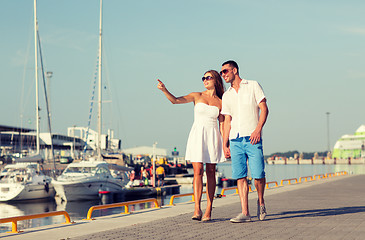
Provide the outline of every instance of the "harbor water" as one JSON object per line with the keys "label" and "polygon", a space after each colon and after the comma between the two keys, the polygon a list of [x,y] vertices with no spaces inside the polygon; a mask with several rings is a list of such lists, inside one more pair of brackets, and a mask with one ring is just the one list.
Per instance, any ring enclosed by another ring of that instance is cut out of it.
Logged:
{"label": "harbor water", "polygon": [[[55,211],[59,211],[63,210],[68,212],[72,221],[78,221],[86,218],[89,208],[93,206],[101,204],[99,200],[91,201],[69,202],[60,203],[53,200],[48,201],[16,202],[12,203],[0,203],[0,218],[20,216]],[[350,174],[365,174],[365,165],[266,165],[266,174],[267,182],[276,181],[279,183],[283,179],[304,177],[305,176],[313,176],[313,175],[346,171]],[[26,220],[18,222],[18,229],[22,230],[23,229],[41,226],[61,223],[65,222],[64,216],[56,216],[30,220]],[[93,213],[93,217],[103,216],[121,213],[125,210],[122,208],[111,208],[113,209],[108,209],[96,211]],[[231,166],[230,162],[226,162],[217,165],[218,171],[222,173],[227,178],[231,178]],[[132,206],[130,206],[130,211],[133,211],[153,207],[153,203],[145,203]],[[180,193],[193,193],[192,183],[187,185],[182,185],[180,189]],[[0,225],[0,232],[11,231],[11,223],[5,223]],[[161,205],[168,205],[170,200],[171,196],[167,195],[161,197],[159,200]],[[192,201],[190,196],[175,199],[174,203],[185,202]],[[217,187],[216,193],[220,193],[222,187]],[[204,203],[202,205],[204,209]]]}

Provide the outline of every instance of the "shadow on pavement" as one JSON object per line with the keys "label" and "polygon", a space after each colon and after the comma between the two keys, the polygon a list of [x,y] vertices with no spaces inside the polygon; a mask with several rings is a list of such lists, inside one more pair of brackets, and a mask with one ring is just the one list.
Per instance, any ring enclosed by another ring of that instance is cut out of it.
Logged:
{"label": "shadow on pavement", "polygon": [[363,212],[365,212],[365,206],[356,206],[352,207],[343,207],[339,208],[321,209],[308,210],[292,211],[283,212],[276,214],[268,214],[269,217],[271,218],[266,220],[284,219],[289,218],[308,217],[329,216],[348,214]]}

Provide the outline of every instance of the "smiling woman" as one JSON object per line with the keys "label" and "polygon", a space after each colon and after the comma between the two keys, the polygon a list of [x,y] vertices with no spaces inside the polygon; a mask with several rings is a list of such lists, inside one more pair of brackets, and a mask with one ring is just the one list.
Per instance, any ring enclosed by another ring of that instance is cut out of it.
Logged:
{"label": "smiling woman", "polygon": [[[217,163],[225,161],[223,153],[222,138],[221,134],[222,128],[223,117],[220,113],[222,104],[221,100],[224,90],[223,82],[218,72],[214,70],[210,70],[205,73],[202,79],[206,91],[202,92],[193,92],[185,96],[180,97],[176,97],[168,91],[162,82],[158,80],[158,87],[173,104],[178,104],[194,102],[194,122],[189,135],[186,150],[185,159],[192,162],[194,170],[194,180],[193,184],[194,188],[195,210],[192,219],[197,220],[210,221],[213,201],[216,185],[215,173]],[[204,162],[206,165],[206,170],[207,182],[206,186],[208,198],[207,208],[203,217],[202,215],[201,202],[203,183],[202,179],[204,170]],[[217,120],[219,120],[220,128],[218,127]]]}

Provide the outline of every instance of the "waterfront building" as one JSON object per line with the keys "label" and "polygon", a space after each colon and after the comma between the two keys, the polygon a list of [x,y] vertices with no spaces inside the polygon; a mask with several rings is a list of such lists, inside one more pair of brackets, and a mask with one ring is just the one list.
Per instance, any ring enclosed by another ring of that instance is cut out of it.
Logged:
{"label": "waterfront building", "polygon": [[351,135],[343,135],[336,143],[334,147],[332,157],[338,159],[349,159],[347,158],[356,159],[363,157],[365,157],[365,125],[362,125],[356,130],[355,134]]}
{"label": "waterfront building", "polygon": [[[26,156],[30,154],[35,153],[36,149],[36,133],[34,129],[30,129],[10,126],[0,125],[0,147],[1,151],[0,155],[11,155],[17,157]],[[40,145],[40,149],[42,150],[42,154],[45,159],[48,159],[50,156],[51,146],[53,143],[53,148],[55,152],[55,155],[63,155],[64,152],[70,151],[70,153],[65,155],[72,155],[76,150],[80,151],[84,149],[85,144],[84,140],[77,137],[73,137],[55,133],[52,133],[52,141],[49,133],[40,133],[39,139]]]}
{"label": "waterfront building", "polygon": [[[73,126],[75,127],[70,127],[67,129],[68,133],[68,136],[73,137],[77,137],[83,140],[83,141],[87,141],[87,146],[91,148],[92,150],[96,150],[97,148],[98,132],[95,131],[91,129],[89,129],[85,127],[79,127]],[[114,138],[114,131],[109,129],[107,134],[101,134],[101,150],[118,152],[121,148],[121,140],[119,139]]]}
{"label": "waterfront building", "polygon": [[10,152],[10,153],[17,152],[19,153],[25,151],[25,149],[35,149],[36,136],[33,132],[36,130],[26,128],[14,127],[12,126],[0,125],[0,155],[4,155]]}
{"label": "waterfront building", "polygon": [[[65,135],[56,133],[52,133],[52,141],[49,133],[40,133],[40,149],[43,149],[42,154],[45,159],[49,159],[50,155],[51,145],[53,145],[55,156],[71,156],[74,158],[79,158],[82,151],[84,151],[85,145],[88,151],[94,151],[96,147],[97,132],[90,129],[87,135],[87,128],[79,127],[72,127],[68,129],[68,135]],[[30,129],[10,126],[0,125],[0,155],[12,155],[16,157],[26,156],[36,151],[36,133],[34,129]],[[102,143],[101,150],[113,152],[120,150],[121,146],[121,140],[115,138],[114,140],[113,131],[109,130],[107,135],[102,135]],[[79,132],[80,136],[75,133]],[[87,143],[85,143],[87,138]]]}

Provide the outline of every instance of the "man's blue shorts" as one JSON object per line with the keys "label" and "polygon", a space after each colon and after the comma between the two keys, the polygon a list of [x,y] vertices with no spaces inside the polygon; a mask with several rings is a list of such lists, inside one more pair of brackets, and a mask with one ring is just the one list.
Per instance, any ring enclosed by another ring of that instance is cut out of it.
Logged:
{"label": "man's blue shorts", "polygon": [[251,137],[238,137],[238,138],[230,140],[230,147],[232,166],[232,179],[238,179],[247,177],[247,161],[250,168],[251,177],[254,179],[260,179],[265,177],[265,170],[264,172],[265,165],[262,144],[262,140],[254,145],[251,144],[249,138]]}

